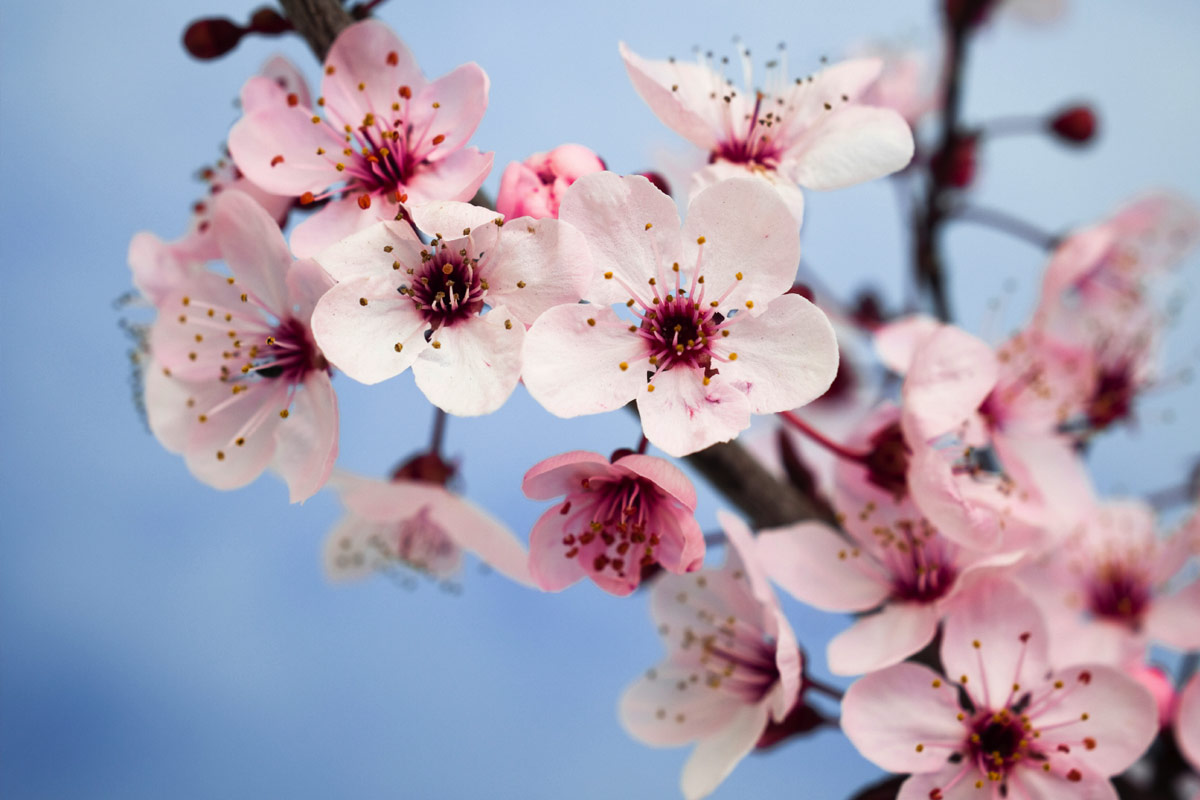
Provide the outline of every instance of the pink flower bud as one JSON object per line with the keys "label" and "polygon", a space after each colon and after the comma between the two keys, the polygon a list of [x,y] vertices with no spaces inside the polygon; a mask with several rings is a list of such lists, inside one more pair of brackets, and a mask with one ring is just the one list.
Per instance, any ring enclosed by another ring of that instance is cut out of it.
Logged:
{"label": "pink flower bud", "polygon": [[604,162],[588,148],[575,144],[564,144],[546,153],[535,153],[523,162],[511,162],[503,174],[497,200],[497,210],[509,218],[524,216],[536,218],[556,218],[563,193],[580,176],[605,170]]}
{"label": "pink flower bud", "polygon": [[1095,114],[1090,107],[1083,105],[1069,107],[1059,112],[1049,121],[1049,130],[1064,142],[1081,145],[1090,142],[1096,134],[1097,122]]}
{"label": "pink flower bud", "polygon": [[1129,674],[1153,695],[1157,706],[1160,727],[1165,727],[1171,724],[1176,700],[1176,694],[1171,680],[1161,668],[1151,665],[1138,666]]}

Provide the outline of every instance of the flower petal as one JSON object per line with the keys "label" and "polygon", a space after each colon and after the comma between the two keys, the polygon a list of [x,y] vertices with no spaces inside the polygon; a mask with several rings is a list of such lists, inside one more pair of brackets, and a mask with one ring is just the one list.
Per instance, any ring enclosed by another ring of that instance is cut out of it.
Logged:
{"label": "flower petal", "polygon": [[995,385],[998,377],[999,363],[992,348],[976,337],[956,327],[945,325],[925,340],[915,351],[904,382],[902,424],[907,441],[931,440],[956,428],[974,414]]}
{"label": "flower petal", "polygon": [[229,150],[237,166],[255,185],[272,194],[299,197],[306,191],[319,192],[342,178],[334,164],[317,150],[338,152],[345,145],[334,133],[332,128],[323,122],[313,123],[311,110],[300,106],[292,107],[270,105],[245,115],[230,130],[228,141]]}
{"label": "flower petal", "polygon": [[630,454],[613,461],[613,468],[617,471],[644,478],[672,497],[689,510],[695,510],[697,502],[696,492],[692,483],[680,469],[670,462],[660,458],[639,454]]}
{"label": "flower petal", "polygon": [[371,208],[364,209],[359,205],[357,197],[348,196],[331,200],[321,209],[300,223],[293,229],[289,240],[293,252],[299,257],[318,257],[344,240],[387,220],[392,220],[398,206],[377,195]]}
{"label": "flower petal", "polygon": [[744,393],[717,376],[704,385],[703,371],[686,367],[658,371],[644,389],[639,389],[636,396],[644,434],[650,442],[669,455],[681,457],[717,443],[731,440],[750,425],[750,405]]}
{"label": "flower petal", "polygon": [[847,106],[830,113],[822,118],[806,132],[799,146],[788,152],[787,172],[803,187],[818,190],[837,189],[882,177],[904,168],[912,160],[914,145],[911,128],[899,114],[892,110],[862,106]]}
{"label": "flower petal", "polygon": [[546,500],[565,495],[579,490],[582,479],[609,472],[608,460],[596,453],[587,451],[570,451],[544,460],[528,470],[523,479],[522,489],[527,498],[538,500]]}
{"label": "flower petal", "polygon": [[719,80],[712,70],[699,64],[669,61],[651,61],[635,54],[622,42],[619,49],[627,71],[636,91],[663,123],[703,150],[710,151],[717,147],[717,135],[712,124],[707,120],[703,110],[714,104],[709,94]]}
{"label": "flower petal", "polygon": [[[460,66],[429,84],[414,97],[410,106],[408,121],[413,131],[425,132],[413,146],[423,158],[435,163],[461,148],[475,131],[482,119],[488,104],[489,79],[484,70],[472,62]],[[437,145],[432,142],[440,136]]]}
{"label": "flower petal", "polygon": [[414,97],[425,87],[426,81],[409,49],[387,24],[374,20],[365,20],[349,26],[338,35],[329,50],[321,89],[328,109],[343,123],[357,126],[368,113],[380,114],[389,113],[393,102],[401,100],[398,90],[407,85]]}
{"label": "flower petal", "polygon": [[286,276],[293,263],[293,259],[277,223],[259,204],[246,195],[235,191],[223,191],[214,200],[213,231],[223,258],[230,268],[237,283],[259,298],[265,307],[279,317],[288,309]]}
{"label": "flower petal", "polygon": [[481,316],[470,317],[434,331],[430,345],[413,364],[414,377],[419,388],[432,403],[448,413],[460,416],[473,416],[491,413],[503,405],[515,388],[520,378],[522,346],[525,335],[525,328],[518,320],[515,325],[507,310],[500,306]]}
{"label": "flower petal", "polygon": [[796,599],[825,611],[861,611],[877,607],[890,594],[890,588],[874,559],[864,554],[850,555],[858,549],[823,523],[804,522],[789,526],[761,531],[756,543],[758,559],[765,567],[771,578]]}
{"label": "flower petal", "polygon": [[794,226],[798,228],[803,222],[805,203],[804,196],[801,190],[789,176],[773,170],[766,170],[749,165],[719,160],[693,172],[690,179],[688,196],[689,203],[710,187],[731,179],[748,179],[760,182],[777,194],[792,215]]}
{"label": "flower petal", "polygon": [[501,231],[496,252],[488,262],[489,295],[496,305],[504,305],[510,312],[527,325],[531,324],[543,313],[554,306],[577,302],[592,282],[594,269],[586,241],[580,233],[570,225],[555,219],[536,220],[525,217],[508,221]]}
{"label": "flower petal", "polygon": [[680,788],[687,800],[698,800],[711,794],[736,766],[754,747],[767,725],[767,709],[763,704],[739,708],[727,723],[717,732],[700,740],[685,764],[681,778]]}
{"label": "flower petal", "polygon": [[910,314],[882,326],[873,333],[876,353],[886,368],[900,375],[907,373],[916,351],[935,333],[943,326],[937,319],[924,314]]}
{"label": "flower petal", "polygon": [[410,203],[418,204],[442,200],[468,201],[473,198],[492,168],[494,152],[483,153],[474,147],[460,149],[433,163],[419,168],[404,186]]}
{"label": "flower petal", "polygon": [[936,632],[940,615],[937,606],[933,604],[894,602],[884,606],[880,612],[856,620],[853,625],[829,642],[827,654],[830,671],[839,675],[853,675],[871,672],[896,664],[919,650],[932,640]]}
{"label": "flower petal", "polygon": [[339,424],[337,400],[328,373],[317,370],[307,377],[301,390],[295,394],[287,419],[282,422],[277,433],[277,445],[273,463],[274,467],[285,479],[289,488],[289,503],[303,502],[317,492],[329,478],[338,454],[338,432]]}
{"label": "flower petal", "polygon": [[312,318],[313,333],[326,358],[352,378],[362,383],[373,384],[394,376],[411,366],[428,346],[423,335],[429,324],[416,310],[409,299],[396,294],[395,287],[380,279],[365,277],[348,280],[338,284],[323,296],[317,305]]}
{"label": "flower petal", "polygon": [[[263,380],[237,395],[235,400],[216,413],[209,411],[206,422],[192,427],[185,456],[188,468],[199,481],[218,489],[227,490],[239,488],[253,482],[269,464],[276,448],[275,430],[282,421],[278,412],[286,406],[286,386]],[[240,446],[236,442],[238,438],[244,440]]]}
{"label": "flower petal", "polygon": [[1156,597],[1144,621],[1147,632],[1152,639],[1164,643],[1174,649],[1184,652],[1200,649],[1200,579],[1194,579],[1191,583],[1173,594],[1163,594]]}
{"label": "flower petal", "polygon": [[428,251],[429,246],[422,243],[408,223],[375,221],[368,228],[347,236],[321,251],[314,259],[336,280],[343,281],[353,278],[368,276],[393,279],[397,286],[405,281],[397,279],[395,263],[399,262],[402,267],[414,268],[422,263],[421,252]]}
{"label": "flower petal", "polygon": [[1174,727],[1176,740],[1181,751],[1195,770],[1200,771],[1200,675],[1193,675],[1178,697]]}
{"label": "flower petal", "polygon": [[567,533],[566,526],[571,517],[560,513],[560,507],[556,506],[545,512],[534,525],[530,535],[529,570],[534,584],[546,592],[558,592],[577,582],[588,574],[577,557],[566,557],[567,550],[561,541]]}
{"label": "flower petal", "polygon": [[725,726],[744,705],[731,694],[712,690],[704,684],[696,685],[688,680],[694,669],[665,662],[651,669],[627,688],[620,699],[619,714],[622,725],[630,736],[646,744],[657,747],[682,745],[708,735]]}

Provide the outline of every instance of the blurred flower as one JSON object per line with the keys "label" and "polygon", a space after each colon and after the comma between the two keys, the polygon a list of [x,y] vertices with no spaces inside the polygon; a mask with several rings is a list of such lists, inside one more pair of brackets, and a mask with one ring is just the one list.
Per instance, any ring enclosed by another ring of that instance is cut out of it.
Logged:
{"label": "blurred flower", "polygon": [[495,211],[463,203],[447,202],[415,207],[411,217],[419,228],[435,238],[424,245],[405,222],[379,223],[328,248],[317,259],[339,282],[318,304],[313,320],[315,336],[333,363],[355,380],[374,384],[412,367],[417,384],[430,401],[452,415],[477,415],[493,412],[509,398],[520,378],[526,327],[551,306],[577,302],[591,278],[591,264],[583,237],[571,226],[558,220],[521,218],[503,224]]}
{"label": "blurred flower", "polygon": [[604,162],[588,148],[575,144],[563,144],[547,153],[536,153],[522,162],[511,162],[504,171],[496,201],[496,210],[508,218],[527,216],[537,219],[557,216],[563,193],[576,180],[584,175],[605,170]]}
{"label": "blurred flower", "polygon": [[1200,773],[1200,674],[1194,674],[1180,693],[1174,723],[1174,730],[1177,743],[1181,752],[1194,770]]}
{"label": "blurred flower", "polygon": [[[667,453],[679,457],[733,437],[749,426],[751,413],[773,413],[806,404],[822,394],[835,377],[838,359],[835,337],[825,314],[802,297],[788,293],[798,267],[799,239],[787,209],[774,192],[751,180],[729,180],[705,190],[692,201],[682,231],[673,201],[642,178],[600,173],[581,178],[568,192],[559,216],[583,232],[595,260],[596,275],[584,298],[590,303],[559,306],[541,316],[527,335],[524,381],[532,396],[553,414],[566,417],[609,411],[636,399],[646,438]],[[626,305],[636,321],[617,315],[608,305],[618,303]]]}
{"label": "blurred flower", "polygon": [[945,677],[922,665],[907,662],[867,676],[849,687],[842,704],[842,728],[861,754],[890,772],[913,773],[901,789],[899,797],[941,800],[973,796],[972,791],[990,786],[993,796],[1055,798],[1112,796],[1107,777],[1127,769],[1148,747],[1157,733],[1157,709],[1149,692],[1117,669],[1096,665],[1052,669],[1047,656],[1048,632],[1034,604],[1012,584],[998,581],[978,587],[946,620],[941,648]]}
{"label": "blurred flower", "polygon": [[726,512],[717,514],[730,542],[724,568],[706,569],[692,576],[662,576],[652,587],[651,614],[669,650],[666,659],[629,687],[621,698],[620,717],[631,736],[653,746],[679,746],[693,741],[697,743],[682,772],[681,789],[688,800],[708,796],[756,745],[771,722],[782,723],[798,702],[802,685],[802,663],[797,641],[753,553],[752,535],[742,522]]}
{"label": "blurred flower", "polygon": [[700,568],[705,554],[704,535],[694,517],[696,498],[694,487],[679,469],[663,459],[639,454],[623,455],[610,463],[597,453],[573,451],[540,462],[527,472],[522,483],[526,496],[539,501],[564,496],[564,501],[547,510],[534,526],[530,539],[530,569],[536,583],[546,591],[559,591],[586,576],[607,592],[626,596],[639,586],[643,570],[657,564],[673,573],[686,573]]}
{"label": "blurred flower", "polygon": [[487,105],[488,78],[481,68],[471,62],[430,83],[425,79],[408,48],[385,24],[369,20],[350,26],[337,37],[325,62],[323,96],[316,102],[326,110],[326,121],[300,102],[279,108],[250,109],[230,132],[229,147],[239,168],[258,185],[271,192],[300,198],[302,203],[329,198],[331,202],[295,229],[290,243],[298,256],[308,256],[378,221],[396,219],[401,204],[471,199],[492,167],[492,156],[464,146],[481,120]]}

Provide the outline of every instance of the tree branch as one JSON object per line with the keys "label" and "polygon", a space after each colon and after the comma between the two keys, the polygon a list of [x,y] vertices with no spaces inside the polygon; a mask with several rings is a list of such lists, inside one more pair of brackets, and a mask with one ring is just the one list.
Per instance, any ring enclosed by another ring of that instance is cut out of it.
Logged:
{"label": "tree branch", "polygon": [[334,40],[340,32],[352,23],[353,19],[347,10],[336,0],[279,0],[285,13],[297,31],[307,42],[319,61],[323,62]]}

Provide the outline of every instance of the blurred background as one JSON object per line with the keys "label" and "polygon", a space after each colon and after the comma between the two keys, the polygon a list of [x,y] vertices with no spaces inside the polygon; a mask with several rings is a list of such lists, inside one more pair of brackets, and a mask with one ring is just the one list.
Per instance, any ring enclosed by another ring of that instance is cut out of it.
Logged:
{"label": "blurred background", "polygon": [[[382,577],[345,587],[327,583],[320,564],[321,542],[341,511],[329,493],[290,507],[284,485],[268,475],[244,490],[223,494],[199,484],[149,434],[135,407],[126,337],[114,301],[130,288],[125,248],[139,229],[175,239],[203,190],[193,173],[219,156],[240,85],[274,53],[285,53],[313,80],[320,68],[297,37],[251,38],[219,62],[193,62],[178,43],[185,25],[201,15],[247,19],[252,6],[230,0],[92,3],[50,1],[5,5],[0,21],[0,356],[0,791],[5,798],[324,797],[672,798],[687,749],[652,750],[625,736],[615,716],[618,693],[662,655],[642,593],[623,601],[583,583],[557,596],[521,589],[469,562],[455,586]],[[619,40],[647,57],[688,56],[694,45],[732,55],[734,34],[764,55],[785,39],[793,74],[804,74],[873,40],[923,48],[936,63],[937,11],[934,0],[713,4],[624,2],[593,4],[441,2],[424,7],[393,0],[376,10],[408,43],[431,78],[473,59],[491,75],[490,107],[472,142],[497,155],[486,187],[494,196],[504,164],[568,141],[591,146],[618,172],[643,171],[688,150],[637,98],[616,55]],[[1074,0],[1059,21],[1037,27],[1000,15],[979,35],[966,76],[966,120],[1045,112],[1080,99],[1095,105],[1103,128],[1094,147],[1070,150],[1038,134],[996,140],[981,154],[976,197],[1055,232],[1101,218],[1143,190],[1169,186],[1200,200],[1198,4],[1187,0]],[[636,446],[638,430],[630,414],[562,421],[543,412],[521,390],[490,418],[450,420],[447,451],[461,460],[460,488],[525,536],[544,506],[521,497],[519,478],[535,461],[564,450]],[[907,232],[887,180],[835,193],[809,193],[803,258],[830,290],[845,298],[866,284],[897,309],[909,293]],[[960,325],[995,342],[1023,323],[1034,302],[1045,254],[1021,241],[966,223],[948,232],[952,300]],[[1197,387],[1179,379],[1143,399],[1135,425],[1103,438],[1090,456],[1096,481],[1104,492],[1143,494],[1181,483],[1200,443]],[[426,442],[432,411],[407,375],[372,389],[339,376],[343,468],[378,476]],[[715,797],[843,798],[881,774],[834,731],[744,760]],[[1175,284],[1191,301],[1168,338],[1163,371],[1176,376],[1196,363],[1200,326],[1192,310],[1200,276],[1193,256]],[[817,676],[827,677],[823,646],[847,619],[785,604]],[[721,500],[701,486],[700,523],[712,530]]]}

